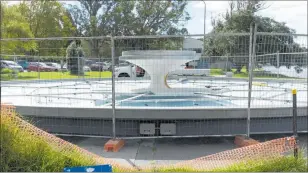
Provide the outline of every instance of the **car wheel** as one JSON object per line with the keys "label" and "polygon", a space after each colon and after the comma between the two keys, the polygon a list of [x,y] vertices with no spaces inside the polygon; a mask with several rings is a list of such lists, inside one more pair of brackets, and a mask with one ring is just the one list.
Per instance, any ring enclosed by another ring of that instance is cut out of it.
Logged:
{"label": "car wheel", "polygon": [[129,74],[125,73],[122,73],[117,76],[119,77],[130,77]]}

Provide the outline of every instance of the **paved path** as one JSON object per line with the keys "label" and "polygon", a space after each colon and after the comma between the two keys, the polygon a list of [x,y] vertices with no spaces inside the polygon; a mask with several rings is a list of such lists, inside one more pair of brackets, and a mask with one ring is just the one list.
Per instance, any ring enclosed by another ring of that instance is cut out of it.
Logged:
{"label": "paved path", "polygon": [[[150,139],[126,140],[126,144],[120,151],[116,153],[110,152],[105,152],[103,149],[104,144],[106,143],[107,139],[97,138],[93,138],[65,137],[64,139],[76,144],[81,147],[86,149],[94,153],[108,158],[112,158],[124,164],[135,166],[142,166],[154,164],[162,164],[175,163],[181,161],[188,160],[208,155],[213,154],[227,150],[236,148],[233,142],[234,138],[197,138],[175,139]],[[257,136],[252,136],[253,138],[262,142],[263,141],[284,137],[284,135],[259,135]],[[299,139],[301,148],[307,148],[307,141],[308,135],[300,135]],[[304,154],[307,155],[307,152]]]}

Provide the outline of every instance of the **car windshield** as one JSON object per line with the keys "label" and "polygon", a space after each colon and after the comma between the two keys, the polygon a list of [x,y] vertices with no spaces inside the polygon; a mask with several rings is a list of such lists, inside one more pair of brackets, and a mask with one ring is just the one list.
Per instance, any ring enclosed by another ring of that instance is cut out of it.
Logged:
{"label": "car windshield", "polygon": [[46,67],[47,65],[44,63],[39,63],[40,66]]}
{"label": "car windshield", "polygon": [[47,65],[54,67],[59,67],[60,65],[56,63],[48,63]]}
{"label": "car windshield", "polygon": [[13,65],[14,66],[19,65],[17,63],[13,62],[5,62],[9,65]]}

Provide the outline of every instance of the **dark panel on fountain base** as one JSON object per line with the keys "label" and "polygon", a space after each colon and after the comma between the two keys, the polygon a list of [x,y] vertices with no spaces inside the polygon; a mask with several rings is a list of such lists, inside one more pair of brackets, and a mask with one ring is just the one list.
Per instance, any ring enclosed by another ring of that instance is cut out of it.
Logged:
{"label": "dark panel on fountain base", "polygon": [[[160,123],[176,123],[176,136],[198,136],[196,135],[205,136],[228,135],[246,134],[246,119],[217,119],[195,120],[149,120],[145,121],[137,120],[127,120],[123,119],[119,120],[117,118],[116,125],[116,137],[141,137],[139,130],[139,123],[154,123],[156,126],[156,134],[153,136],[161,136],[159,132],[159,127]],[[24,116],[31,122],[38,127],[48,132],[58,134],[81,135],[104,136],[112,136],[112,119],[99,119],[67,118],[46,117]],[[251,119],[251,134],[274,133],[288,133],[292,132],[292,117],[284,117],[280,118],[255,118]],[[300,116],[298,119],[298,132],[304,132],[308,131],[307,120],[307,116]]]}

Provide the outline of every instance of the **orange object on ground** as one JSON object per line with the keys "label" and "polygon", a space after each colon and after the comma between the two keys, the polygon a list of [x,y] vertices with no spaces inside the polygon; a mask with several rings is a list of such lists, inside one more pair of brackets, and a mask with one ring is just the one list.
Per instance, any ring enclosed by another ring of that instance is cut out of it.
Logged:
{"label": "orange object on ground", "polygon": [[108,152],[112,151],[113,152],[118,152],[124,145],[124,140],[118,139],[110,139],[104,146],[104,150]]}
{"label": "orange object on ground", "polygon": [[236,136],[234,141],[235,145],[239,147],[243,147],[252,145],[259,144],[259,141],[253,140],[255,139],[244,137],[246,136]]}

